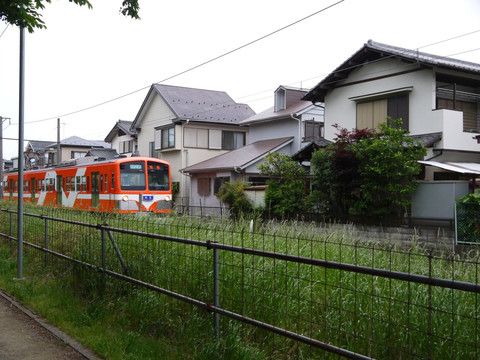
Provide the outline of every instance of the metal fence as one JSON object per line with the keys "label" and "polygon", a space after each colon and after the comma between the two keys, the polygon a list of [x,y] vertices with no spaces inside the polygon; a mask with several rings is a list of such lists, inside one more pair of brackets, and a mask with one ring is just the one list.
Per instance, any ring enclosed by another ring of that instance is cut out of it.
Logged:
{"label": "metal fence", "polygon": [[[263,348],[269,342],[275,343],[271,351],[281,351],[283,358],[293,357],[327,359],[343,357],[353,359],[475,359],[480,357],[479,308],[479,256],[475,251],[468,254],[437,253],[419,248],[402,249],[387,244],[352,237],[352,226],[335,227],[286,223],[270,223],[260,228],[258,224],[242,224],[225,221],[208,222],[184,217],[168,217],[103,215],[44,208],[37,213],[25,213],[24,246],[38,251],[48,263],[65,262],[75,264],[77,269],[90,269],[174,298],[212,313],[215,335],[220,337],[228,319],[244,323],[247,340]],[[14,246],[16,211],[3,209],[1,213],[0,236]]]}
{"label": "metal fence", "polygon": [[480,245],[480,204],[473,202],[457,202],[455,205],[456,229],[456,244],[473,244]]}

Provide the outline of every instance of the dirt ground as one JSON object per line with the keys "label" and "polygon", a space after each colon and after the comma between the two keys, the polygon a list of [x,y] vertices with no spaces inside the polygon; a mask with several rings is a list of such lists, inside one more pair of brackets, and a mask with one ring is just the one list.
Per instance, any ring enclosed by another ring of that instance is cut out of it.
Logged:
{"label": "dirt ground", "polygon": [[63,359],[72,360],[101,359],[89,350],[83,347],[65,334],[47,323],[40,317],[11,298],[0,289],[0,360],[50,360]]}

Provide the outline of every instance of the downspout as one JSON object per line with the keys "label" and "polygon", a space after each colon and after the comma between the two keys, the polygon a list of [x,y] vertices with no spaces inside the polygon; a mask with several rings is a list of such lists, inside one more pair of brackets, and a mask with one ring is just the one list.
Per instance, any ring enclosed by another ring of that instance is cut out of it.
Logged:
{"label": "downspout", "polygon": [[301,119],[297,118],[292,114],[290,114],[290,117],[293,119],[298,121],[298,142],[297,151],[301,149]]}
{"label": "downspout", "polygon": [[[182,132],[181,137],[182,135],[181,144],[181,153],[182,169],[189,166],[188,163],[188,149],[185,149],[183,140],[184,138],[184,127],[189,123],[189,119],[186,119],[185,123],[182,123],[181,130],[182,128]],[[183,180],[182,178],[183,197],[189,198],[188,199],[188,203],[190,200],[189,193],[186,191],[188,190],[187,185],[188,176],[186,175],[182,172]],[[183,205],[183,201],[182,199],[182,203]]]}

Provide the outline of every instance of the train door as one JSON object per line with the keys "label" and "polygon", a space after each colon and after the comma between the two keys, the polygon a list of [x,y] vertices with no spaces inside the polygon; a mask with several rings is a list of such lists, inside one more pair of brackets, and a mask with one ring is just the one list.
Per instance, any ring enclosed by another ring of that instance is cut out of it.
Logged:
{"label": "train door", "polygon": [[9,195],[10,201],[13,201],[13,195],[14,185],[14,181],[15,180],[11,179],[8,181],[10,182],[9,189]]}
{"label": "train door", "polygon": [[33,178],[31,180],[31,199],[32,203],[35,203],[35,199],[36,185],[36,180],[37,179]]}
{"label": "train door", "polygon": [[56,198],[57,205],[62,205],[62,194],[63,190],[62,185],[63,182],[62,175],[57,175],[56,191],[57,199]]}
{"label": "train door", "polygon": [[92,195],[92,207],[97,208],[98,208],[99,204],[99,172],[92,172],[92,177],[91,175],[92,181],[91,187]]}

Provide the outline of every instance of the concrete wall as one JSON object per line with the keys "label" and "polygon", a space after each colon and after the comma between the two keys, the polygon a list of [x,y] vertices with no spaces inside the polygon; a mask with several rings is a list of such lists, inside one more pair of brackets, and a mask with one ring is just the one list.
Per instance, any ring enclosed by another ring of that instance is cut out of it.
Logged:
{"label": "concrete wall", "polygon": [[468,181],[436,181],[434,182],[420,182],[416,192],[412,195],[411,217],[416,218],[447,219],[455,219],[455,200],[469,193],[469,185]]}

